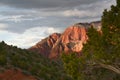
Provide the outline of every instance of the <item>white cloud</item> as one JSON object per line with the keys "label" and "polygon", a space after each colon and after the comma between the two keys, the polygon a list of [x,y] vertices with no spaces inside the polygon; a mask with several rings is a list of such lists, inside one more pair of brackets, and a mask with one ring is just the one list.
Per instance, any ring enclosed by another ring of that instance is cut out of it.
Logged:
{"label": "white cloud", "polygon": [[[9,23],[9,21],[17,23],[24,21],[29,21],[45,18],[43,17],[31,15],[22,14],[24,15],[10,15],[4,16],[0,15],[0,21],[8,21]],[[33,18],[33,16],[34,16],[34,17]]]}
{"label": "white cloud", "polygon": [[69,16],[67,17],[72,16],[79,16],[82,12],[76,9],[72,10],[67,10],[63,12],[64,17],[65,16]]}
{"label": "white cloud", "polygon": [[6,24],[0,23],[0,29],[4,29],[8,27],[8,25]]}
{"label": "white cloud", "polygon": [[[60,32],[59,29],[55,29],[52,27],[36,27],[29,29],[24,32],[25,33],[19,34],[6,31],[0,31],[0,39],[1,37],[3,41],[4,40],[7,44],[12,45],[13,45],[23,48],[28,48],[34,45],[36,44],[34,43],[36,43],[42,39],[55,32]],[[6,36],[5,37],[5,38],[2,37]]]}
{"label": "white cloud", "polygon": [[13,21],[17,23],[17,22],[21,22],[21,18],[25,15],[15,15],[13,16],[0,16],[0,21]]}
{"label": "white cloud", "polygon": [[116,3],[115,0],[104,0],[106,1],[101,1],[101,3],[99,2],[97,2],[93,4],[85,5],[76,6],[75,9],[71,9],[63,11],[62,14],[64,16],[69,17],[76,16],[80,18],[84,17],[88,17],[89,20],[90,17],[94,17],[99,16],[100,17],[101,16],[104,9],[110,9],[110,7],[111,5]]}
{"label": "white cloud", "polygon": [[21,22],[21,17],[22,19],[23,15],[18,15],[14,16],[11,16],[10,20],[15,22],[18,23],[16,22]]}
{"label": "white cloud", "polygon": [[46,28],[45,33],[47,34],[51,34],[57,32],[61,32],[52,27],[49,28]]}
{"label": "white cloud", "polygon": [[[76,9],[72,10],[67,10],[63,12],[63,15],[68,17],[75,16],[81,17],[86,16],[91,16],[91,14],[88,14],[88,11],[84,11]],[[92,14],[92,16],[93,16],[93,15]]]}

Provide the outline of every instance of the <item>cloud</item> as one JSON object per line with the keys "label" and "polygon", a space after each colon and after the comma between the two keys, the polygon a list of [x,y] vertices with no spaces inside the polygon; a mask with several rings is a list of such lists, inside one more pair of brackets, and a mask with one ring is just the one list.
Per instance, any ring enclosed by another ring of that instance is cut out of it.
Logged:
{"label": "cloud", "polygon": [[[99,1],[99,0],[1,0],[0,3],[2,5],[4,5],[12,7],[20,8],[35,9],[39,9],[43,8],[41,9],[46,8],[57,8],[55,7],[60,8],[66,8],[64,7],[69,8],[74,7],[79,5],[88,4],[89,4]],[[104,0],[101,0],[102,1]]]}
{"label": "cloud", "polygon": [[23,15],[16,15],[12,16],[6,16],[0,19],[0,20],[13,21],[16,23],[19,22],[23,21],[22,20]]}
{"label": "cloud", "polygon": [[[0,31],[0,40],[2,38],[1,42],[3,39],[7,44],[11,45],[15,45],[22,48],[29,48],[31,46],[35,45],[35,43],[36,43],[42,39],[55,32],[62,32],[58,29],[54,29],[53,27],[49,27],[43,26],[41,27],[37,27],[31,28],[27,30],[22,34],[15,33],[9,32],[5,30],[4,31]],[[4,37],[5,36],[7,37]]]}
{"label": "cloud", "polygon": [[94,17],[98,16],[99,18],[101,16],[104,9],[110,9],[110,6],[113,4],[115,4],[115,1],[111,0],[112,1],[108,0],[103,1],[99,2],[99,1],[92,4],[87,4],[86,6],[86,4],[78,6],[77,6],[73,9],[71,9],[67,10],[62,13],[63,15],[68,17],[72,17],[76,16],[80,18],[83,18],[88,17],[86,18]]}
{"label": "cloud", "polygon": [[73,10],[67,10],[63,12],[63,15],[68,17],[75,16],[80,17],[78,18],[87,17],[93,17],[97,15],[99,14],[97,14],[92,12],[91,14],[91,11],[87,10],[86,11],[82,10],[75,9]]}
{"label": "cloud", "polygon": [[40,18],[44,18],[42,17],[34,17],[30,15],[26,15],[22,14],[24,15],[11,15],[1,16],[0,21],[13,22],[18,23],[24,21],[29,21],[36,20]]}
{"label": "cloud", "polygon": [[7,28],[9,26],[6,24],[0,23],[0,30]]}

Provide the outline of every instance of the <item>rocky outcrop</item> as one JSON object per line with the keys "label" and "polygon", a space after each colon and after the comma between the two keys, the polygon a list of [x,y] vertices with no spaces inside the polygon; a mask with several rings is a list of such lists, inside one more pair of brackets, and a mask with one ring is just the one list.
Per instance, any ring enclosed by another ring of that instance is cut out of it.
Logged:
{"label": "rocky outcrop", "polygon": [[50,58],[55,58],[59,56],[60,56],[61,53],[66,52],[64,53],[74,52],[81,53],[82,47],[83,49],[83,44],[85,44],[87,42],[88,38],[87,33],[86,35],[87,31],[87,27],[88,29],[91,25],[92,26],[98,30],[100,30],[101,26],[101,22],[99,21],[95,21],[97,22],[85,23],[80,23],[74,24],[74,25],[69,27],[61,34],[55,33],[49,36],[48,38],[44,39],[36,44],[36,45],[30,48],[29,50],[35,51]]}
{"label": "rocky outcrop", "polygon": [[60,55],[60,53],[65,52],[66,53],[71,52],[75,52],[80,53],[83,47],[83,44],[86,43],[86,42],[88,38],[86,34],[86,29],[83,25],[77,24],[76,24],[72,26],[67,28],[61,36],[59,40],[57,41],[53,47],[49,56],[50,58],[54,58]]}
{"label": "rocky outcrop", "polygon": [[35,45],[28,49],[31,51],[39,53],[47,57],[48,57],[48,56],[50,53],[53,46],[60,37],[62,35],[58,33],[53,33],[53,34],[46,38],[42,40]]}

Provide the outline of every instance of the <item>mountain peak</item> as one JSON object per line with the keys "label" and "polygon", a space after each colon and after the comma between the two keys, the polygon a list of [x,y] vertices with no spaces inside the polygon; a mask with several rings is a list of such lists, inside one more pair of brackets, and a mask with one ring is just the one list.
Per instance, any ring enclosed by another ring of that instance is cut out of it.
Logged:
{"label": "mountain peak", "polygon": [[88,28],[93,25],[93,27],[97,28],[97,27],[101,26],[101,22],[99,21],[95,21],[97,22],[85,23],[77,23],[67,28],[62,34],[56,33],[54,33],[48,37],[39,42],[34,46],[29,49],[29,50],[36,51],[39,53],[44,55],[50,58],[55,58],[59,56],[62,52],[68,53],[69,52],[74,52],[81,53],[82,47],[83,49],[83,44],[86,43],[87,39],[88,41],[88,37],[86,33],[87,32],[87,28]]}

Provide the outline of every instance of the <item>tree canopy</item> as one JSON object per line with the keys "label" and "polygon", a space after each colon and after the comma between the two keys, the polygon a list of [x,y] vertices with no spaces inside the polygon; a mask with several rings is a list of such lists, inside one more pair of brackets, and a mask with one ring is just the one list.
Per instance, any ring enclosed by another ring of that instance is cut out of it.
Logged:
{"label": "tree canopy", "polygon": [[[89,40],[88,39],[87,44],[84,45],[82,52],[83,54],[78,59],[77,55],[75,58],[76,53],[72,58],[71,54],[69,55],[71,59],[68,59],[71,61],[66,62],[66,59],[69,58],[67,54],[67,57],[65,54],[63,57],[64,67],[69,66],[66,71],[71,75],[74,80],[108,80],[119,80],[120,78],[120,0],[116,0],[117,4],[116,6],[112,5],[110,10],[105,9],[103,13],[102,20],[102,29],[101,27],[102,34],[100,34],[97,30],[92,27],[88,29],[87,36],[88,34]],[[75,70],[73,69],[77,69],[74,74],[69,71],[71,71]],[[75,66],[71,65],[74,63]],[[76,78],[75,76],[76,74]],[[83,67],[80,67],[81,66]],[[72,68],[69,68],[70,67]],[[80,79],[81,78],[83,79]]]}

